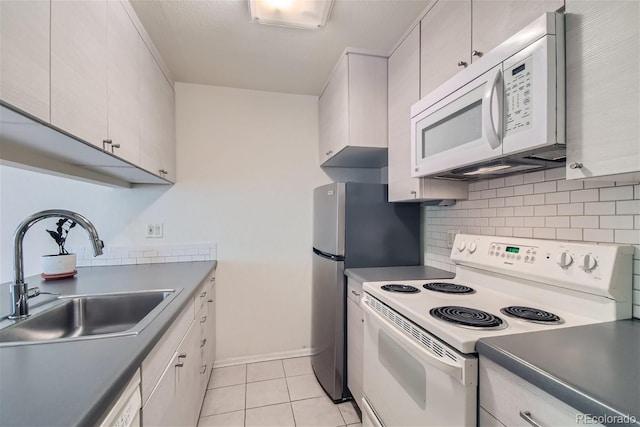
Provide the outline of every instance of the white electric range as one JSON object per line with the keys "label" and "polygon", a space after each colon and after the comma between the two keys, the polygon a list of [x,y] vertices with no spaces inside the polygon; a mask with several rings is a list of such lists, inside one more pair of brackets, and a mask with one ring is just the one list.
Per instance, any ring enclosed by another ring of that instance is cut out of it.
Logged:
{"label": "white electric range", "polygon": [[474,345],[479,338],[560,328],[630,318],[632,314],[632,263],[633,247],[623,246],[459,234],[455,240],[450,259],[456,264],[454,279],[432,281],[368,282],[363,283],[365,319],[363,421],[365,425],[475,426],[477,399],[477,358]]}

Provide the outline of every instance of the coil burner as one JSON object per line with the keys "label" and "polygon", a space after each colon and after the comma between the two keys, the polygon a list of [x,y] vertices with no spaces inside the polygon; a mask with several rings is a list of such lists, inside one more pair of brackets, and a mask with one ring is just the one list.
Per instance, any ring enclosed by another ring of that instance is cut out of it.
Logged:
{"label": "coil burner", "polygon": [[552,313],[540,309],[522,306],[508,306],[510,307],[505,307],[500,310],[502,313],[508,316],[535,323],[544,324],[560,324],[564,322],[560,317]]}
{"label": "coil burner", "polygon": [[423,284],[423,288],[432,291],[451,294],[466,294],[475,293],[474,289],[468,286],[451,283],[435,282]]}
{"label": "coil burner", "polygon": [[443,306],[431,309],[430,314],[434,317],[443,321],[454,323],[455,325],[472,329],[503,329],[507,327],[507,323],[500,318],[492,314],[483,311],[468,307],[458,306]]}
{"label": "coil burner", "polygon": [[417,288],[409,285],[397,284],[389,284],[381,286],[381,290],[382,289],[389,292],[406,293],[417,293],[421,291]]}

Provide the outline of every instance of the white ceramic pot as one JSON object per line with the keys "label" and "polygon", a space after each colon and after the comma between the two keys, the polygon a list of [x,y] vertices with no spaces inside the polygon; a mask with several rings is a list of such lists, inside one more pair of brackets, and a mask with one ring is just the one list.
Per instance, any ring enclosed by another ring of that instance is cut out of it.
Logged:
{"label": "white ceramic pot", "polygon": [[48,255],[42,256],[42,264],[43,274],[48,275],[56,275],[61,274],[70,273],[74,272],[76,265],[76,254],[68,254],[64,255]]}

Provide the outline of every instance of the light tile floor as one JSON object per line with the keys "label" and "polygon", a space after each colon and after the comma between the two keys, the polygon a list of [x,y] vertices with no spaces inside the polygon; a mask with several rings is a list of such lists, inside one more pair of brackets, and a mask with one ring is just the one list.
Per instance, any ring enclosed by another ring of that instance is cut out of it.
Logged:
{"label": "light tile floor", "polygon": [[309,357],[287,359],[239,365],[214,369],[208,386],[199,420],[198,427],[255,427],[259,426],[324,427],[336,427],[340,426],[361,427],[359,416],[351,402],[335,404],[328,398],[317,381],[312,370]]}

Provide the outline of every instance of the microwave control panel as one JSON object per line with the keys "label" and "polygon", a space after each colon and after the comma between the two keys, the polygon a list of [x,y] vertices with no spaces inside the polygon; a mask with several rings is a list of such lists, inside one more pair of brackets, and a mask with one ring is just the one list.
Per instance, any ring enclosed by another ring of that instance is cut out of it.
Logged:
{"label": "microwave control panel", "polygon": [[532,98],[533,90],[532,86],[533,82],[533,63],[532,56],[528,56],[527,58],[515,65],[504,71],[505,109],[505,129],[506,133],[511,133],[527,129],[532,127],[532,111],[533,107]]}

